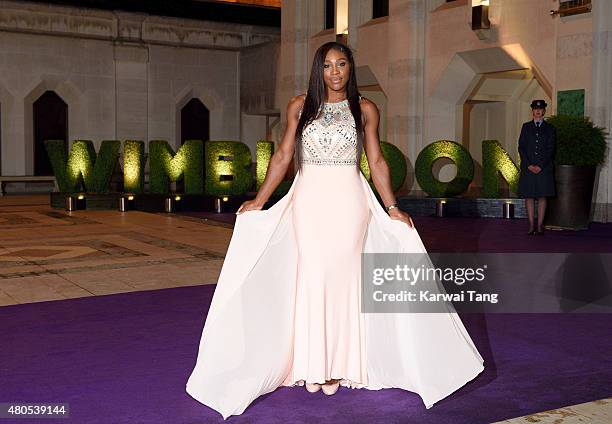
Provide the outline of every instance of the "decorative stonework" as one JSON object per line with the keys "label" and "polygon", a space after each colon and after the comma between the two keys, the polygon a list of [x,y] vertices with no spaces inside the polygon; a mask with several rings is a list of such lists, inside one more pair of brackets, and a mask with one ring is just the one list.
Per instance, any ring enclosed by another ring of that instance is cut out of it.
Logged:
{"label": "decorative stonework", "polygon": [[[268,71],[275,60],[274,50],[264,47],[280,39],[280,29],[271,27],[167,17],[118,11],[114,12],[86,8],[68,7],[23,1],[0,0],[0,159],[0,174],[5,175],[34,175],[34,144],[33,103],[47,90],[54,91],[68,106],[68,123],[67,140],[94,140],[98,148],[101,140],[140,140],[165,139],[175,148],[180,147],[182,107],[194,97],[202,101],[210,112],[209,139],[238,140],[251,134],[252,128],[241,124],[242,99],[247,103],[249,113],[274,112],[275,74]],[[252,86],[250,98],[240,97],[241,66],[248,71]],[[257,50],[260,54],[241,55],[247,46],[250,53]],[[265,121],[265,117],[257,116],[254,120],[258,124]]]}
{"label": "decorative stonework", "polygon": [[56,6],[47,6],[39,4],[4,0],[0,2],[0,30],[41,34],[51,34],[76,37],[121,41],[136,41],[145,43],[195,47],[232,48],[237,49],[248,46],[278,40],[278,29],[230,23],[225,23],[145,15],[136,13],[118,12]]}
{"label": "decorative stonework", "polygon": [[574,34],[562,37],[559,37],[557,45],[557,58],[561,59],[565,58],[582,57],[590,57],[592,53],[593,34],[589,33],[585,33],[583,34]]}

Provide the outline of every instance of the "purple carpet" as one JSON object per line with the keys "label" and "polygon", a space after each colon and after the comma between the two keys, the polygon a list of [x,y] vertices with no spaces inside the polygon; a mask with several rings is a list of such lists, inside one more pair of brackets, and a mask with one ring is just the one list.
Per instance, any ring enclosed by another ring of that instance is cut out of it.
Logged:
{"label": "purple carpet", "polygon": [[[485,252],[489,253],[520,252],[589,253],[593,252],[604,253],[612,253],[612,224],[591,223],[589,230],[579,231],[572,231],[568,230],[560,231],[547,230],[544,236],[527,236],[528,224],[527,219],[471,218],[455,218],[415,217],[414,222],[427,249],[432,252]],[[217,214],[209,212],[190,212],[183,215],[231,224],[235,222],[236,215],[232,213]]]}
{"label": "purple carpet", "polygon": [[[0,352],[0,402],[66,402],[70,404],[71,417],[61,422],[90,423],[207,423],[222,422],[219,414],[189,397],[183,390],[195,360],[204,317],[215,287],[209,285],[2,307],[0,311],[0,334],[2,341]],[[240,416],[230,418],[229,422],[294,423],[316,422],[361,423],[381,422],[390,423],[418,422],[423,423],[487,423],[559,407],[612,396],[612,339],[610,335],[612,315],[567,314],[513,315],[466,315],[463,319],[485,361],[485,371],[475,380],[427,411],[418,395],[398,389],[376,391],[340,389],[332,398],[320,393],[310,394],[303,388],[283,388],[260,398]]]}

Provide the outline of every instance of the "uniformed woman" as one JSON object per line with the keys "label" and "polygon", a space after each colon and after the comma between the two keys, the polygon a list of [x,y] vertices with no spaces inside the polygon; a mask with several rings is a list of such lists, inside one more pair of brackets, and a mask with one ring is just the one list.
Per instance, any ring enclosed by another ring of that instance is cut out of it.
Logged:
{"label": "uniformed woman", "polygon": [[[525,202],[529,221],[529,235],[543,235],[543,224],[546,208],[546,198],[555,195],[554,169],[555,133],[555,128],[544,120],[547,103],[543,100],[534,100],[531,105],[533,120],[523,124],[519,140],[519,150],[521,162],[520,167],[519,196],[525,198]],[[536,198],[538,202],[537,227],[534,223],[534,211]]]}

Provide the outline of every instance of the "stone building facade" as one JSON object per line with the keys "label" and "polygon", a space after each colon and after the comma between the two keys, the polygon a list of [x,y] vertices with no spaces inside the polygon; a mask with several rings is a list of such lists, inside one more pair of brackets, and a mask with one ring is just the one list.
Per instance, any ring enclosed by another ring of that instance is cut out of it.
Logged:
{"label": "stone building facade", "polygon": [[[33,175],[37,173],[35,156],[42,146],[36,142],[36,109],[43,94],[51,92],[67,105],[67,140],[90,139],[97,145],[104,139],[166,140],[177,149],[181,143],[181,114],[188,103],[195,101],[209,115],[208,134],[210,140],[241,140],[254,147],[256,140],[266,137],[266,117],[277,118],[274,101],[280,34],[280,28],[157,16],[145,14],[59,6],[41,3],[0,0],[0,175]],[[22,184],[12,191],[27,190]]]}
{"label": "stone building facade", "polygon": [[[597,125],[612,129],[612,31],[612,3],[606,0],[574,0],[589,5],[587,12],[564,17],[549,12],[559,9],[566,0],[283,0],[281,11],[281,28],[153,16],[145,14],[86,9],[10,0],[0,0],[0,170],[2,175],[35,175],[36,106],[46,92],[54,92],[67,106],[67,140],[90,139],[97,143],[105,139],[165,139],[178,149],[184,135],[183,112],[195,102],[208,113],[208,135],[211,140],[241,140],[254,150],[257,139],[280,140],[286,121],[286,104],[291,97],[306,92],[313,54],[322,43],[342,38],[354,50],[361,93],[376,102],[381,112],[380,138],[397,146],[405,154],[409,171],[402,193],[421,193],[412,171],[418,153],[431,142],[442,139],[458,141],[470,151],[476,166],[475,193],[481,183],[481,140],[497,139],[516,162],[518,158],[517,141],[521,123],[529,119],[529,104],[534,97],[547,100],[549,116],[559,110],[558,100],[569,95]],[[596,221],[612,221],[612,182],[610,148],[606,162],[600,169],[594,197]],[[472,8],[486,4],[491,27],[473,29]],[[441,180],[451,180],[455,166],[439,160],[436,171]]]}
{"label": "stone building facade", "polygon": [[[612,20],[612,5],[607,0],[579,1],[593,9],[569,16],[551,15],[551,10],[558,10],[564,1],[538,0],[388,0],[388,15],[373,18],[373,9],[380,0],[335,0],[336,15],[344,13],[349,17],[335,17],[336,27],[326,29],[326,1],[285,0],[282,9],[282,36],[279,98],[284,105],[292,95],[305,92],[313,54],[318,46],[339,36],[346,40],[354,52],[361,91],[377,103],[381,112],[381,138],[398,146],[406,156],[410,171],[419,152],[431,142],[443,139],[456,141],[468,148],[476,164],[475,190],[481,182],[481,140],[497,138],[514,160],[518,160],[517,141],[522,122],[530,119],[530,101],[541,97],[549,103],[548,115],[556,114],[558,97],[582,95],[584,114],[591,117],[597,125],[612,129],[610,101],[612,66],[610,27]],[[608,150],[608,159],[599,174],[595,197],[595,221],[612,221],[612,159]],[[487,5],[490,27],[472,29],[472,7]],[[437,171],[441,180],[451,180],[455,166],[442,163]],[[420,192],[413,173],[409,172],[405,190],[414,193]],[[338,22],[348,22],[347,27],[338,28]]]}

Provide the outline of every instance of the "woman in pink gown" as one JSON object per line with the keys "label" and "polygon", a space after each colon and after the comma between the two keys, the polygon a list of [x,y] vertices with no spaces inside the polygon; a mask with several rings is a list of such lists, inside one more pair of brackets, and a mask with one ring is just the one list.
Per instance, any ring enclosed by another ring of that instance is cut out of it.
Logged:
{"label": "woman in pink gown", "polygon": [[[378,134],[379,115],[376,106],[358,93],[352,54],[346,46],[331,42],[320,47],[315,55],[307,94],[291,99],[287,111],[288,126],[278,150],[272,157],[265,180],[255,199],[244,203],[239,209],[234,231],[204,328],[196,365],[187,385],[187,392],[196,399],[221,413],[223,417],[241,413],[256,398],[281,386],[305,385],[309,392],[322,391],[332,396],[340,385],[352,388],[378,389],[396,387],[419,393],[428,408],[472,379],[483,370],[483,360],[452,307],[445,313],[413,313],[371,314],[361,313],[361,253],[426,253],[425,249],[409,216],[398,208],[391,188],[389,170],[380,150]],[[261,210],[264,204],[284,177],[295,151],[299,168],[289,192],[269,210]],[[362,150],[366,155],[374,183],[386,208],[385,213],[359,169]]]}

